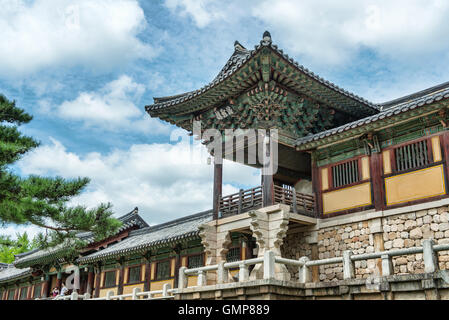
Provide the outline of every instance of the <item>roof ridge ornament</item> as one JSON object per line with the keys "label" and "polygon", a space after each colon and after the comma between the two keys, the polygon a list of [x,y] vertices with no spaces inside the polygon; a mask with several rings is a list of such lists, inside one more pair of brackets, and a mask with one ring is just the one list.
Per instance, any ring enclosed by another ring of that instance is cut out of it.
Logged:
{"label": "roof ridge ornament", "polygon": [[261,45],[267,46],[271,44],[272,42],[271,35],[269,31],[265,31],[263,34],[263,39],[261,41]]}
{"label": "roof ridge ornament", "polygon": [[240,42],[236,40],[234,43],[234,45],[235,51],[246,52],[247,50],[243,45],[239,43]]}

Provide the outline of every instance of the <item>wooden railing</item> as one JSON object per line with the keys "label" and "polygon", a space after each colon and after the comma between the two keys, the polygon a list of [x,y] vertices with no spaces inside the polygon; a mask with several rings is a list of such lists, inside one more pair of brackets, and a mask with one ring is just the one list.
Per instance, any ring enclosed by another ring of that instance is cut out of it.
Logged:
{"label": "wooden railing", "polygon": [[262,208],[262,188],[263,187],[259,186],[254,188],[246,190],[241,190],[237,193],[232,194],[221,198],[220,201],[220,210],[222,217],[234,215],[246,212],[252,209]]}
{"label": "wooden railing", "polygon": [[284,188],[280,186],[274,185],[274,202],[289,205],[294,213],[299,213],[304,214],[310,216],[314,216],[315,199],[314,195],[310,194],[299,193],[294,189],[290,189]]}
{"label": "wooden railing", "polygon": [[[261,208],[263,205],[263,192],[262,185],[254,188],[246,190],[241,189],[238,193],[231,194],[220,199],[220,206],[219,210],[221,214],[221,217],[225,217],[243,213],[255,209]],[[274,185],[274,203],[279,203],[291,206],[292,212],[299,213],[314,217],[315,200],[314,195],[301,193],[297,192],[293,189],[289,189]]]}

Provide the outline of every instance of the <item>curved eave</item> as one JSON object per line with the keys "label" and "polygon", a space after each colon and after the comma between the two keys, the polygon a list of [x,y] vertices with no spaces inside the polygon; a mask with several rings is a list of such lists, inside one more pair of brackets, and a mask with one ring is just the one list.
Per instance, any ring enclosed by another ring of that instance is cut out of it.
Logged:
{"label": "curved eave", "polygon": [[31,269],[27,270],[23,270],[23,273],[21,273],[7,277],[0,279],[0,284],[4,284],[5,283],[10,282],[13,280],[17,281],[18,280],[28,277],[31,275]]}
{"label": "curved eave", "polygon": [[[260,45],[255,46],[255,50],[249,52],[245,58],[238,62],[233,67],[210,83],[198,90],[175,96],[177,98],[167,101],[162,98],[155,100],[162,102],[146,106],[145,109],[152,117],[165,114],[176,115],[181,115],[190,113],[210,107],[219,102],[236,95],[237,91],[243,91],[253,85],[241,86],[228,95],[218,92],[224,87],[228,88],[236,86],[235,81],[242,85],[253,75],[249,74],[246,78],[242,78],[239,71],[247,65],[249,61],[259,54],[263,48],[268,48],[286,62],[298,72],[302,73],[310,80],[315,82],[330,92],[338,94],[340,98],[346,99],[346,102],[354,107],[362,108],[366,114],[370,115],[379,112],[379,106],[375,105],[368,101],[339,87],[332,83],[322,78],[300,65],[275,45],[261,41]],[[194,104],[194,107],[188,107],[189,104]],[[330,107],[336,107],[335,104]]]}
{"label": "curved eave", "polygon": [[48,253],[38,257],[28,259],[24,258],[23,261],[18,261],[14,263],[14,266],[18,268],[22,268],[29,267],[37,265],[43,265],[54,262],[55,260],[60,259],[65,257],[67,253],[70,249],[65,248],[61,248],[54,251],[55,252]]}
{"label": "curved eave", "polygon": [[352,122],[339,127],[322,132],[311,136],[298,139],[296,145],[296,150],[301,151],[310,150],[340,141],[355,137],[374,130],[378,130],[386,126],[424,114],[435,111],[442,107],[447,107],[449,104],[449,89],[436,94],[430,97],[424,98],[389,109],[376,115]]}
{"label": "curved eave", "polygon": [[77,262],[82,263],[92,263],[103,260],[112,259],[119,257],[132,255],[138,253],[143,253],[148,250],[163,247],[168,245],[174,243],[184,242],[192,240],[198,237],[199,231],[194,231],[189,233],[165,239],[155,241],[144,244],[106,253],[100,253],[92,257],[87,256],[77,259]]}

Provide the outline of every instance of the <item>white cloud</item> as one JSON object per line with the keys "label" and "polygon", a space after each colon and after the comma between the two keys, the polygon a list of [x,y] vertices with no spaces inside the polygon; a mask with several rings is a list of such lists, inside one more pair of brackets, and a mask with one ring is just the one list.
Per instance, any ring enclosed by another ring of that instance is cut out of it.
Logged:
{"label": "white cloud", "polygon": [[37,0],[33,1],[17,0],[0,0],[0,27],[2,38],[0,45],[0,73],[4,76],[27,74],[50,67],[67,67],[80,65],[95,68],[107,68],[122,64],[127,60],[137,58],[149,59],[155,56],[157,50],[139,40],[137,36],[145,28],[146,24],[144,13],[137,0],[117,0],[113,1],[105,0],[80,0],[75,2],[68,0]]}
{"label": "white cloud", "polygon": [[376,2],[355,0],[340,1],[320,0],[285,0],[271,1],[265,0],[251,4],[238,1],[216,1],[166,0],[165,5],[174,12],[184,16],[189,15],[199,28],[239,20],[239,26],[245,21],[256,18],[271,31],[276,43],[282,42],[284,48],[292,54],[300,54],[308,61],[317,61],[321,64],[337,64],[350,61],[354,53],[364,46],[382,54],[399,57],[401,59],[412,56],[416,58],[423,54],[437,51],[446,52],[449,48],[449,42],[444,40],[449,29],[447,17],[449,13],[449,2],[441,0],[399,0],[395,1],[381,0]]}
{"label": "white cloud", "polygon": [[44,113],[51,113],[63,119],[74,121],[81,121],[88,127],[97,127],[107,130],[125,129],[126,130],[155,134],[168,134],[170,129],[169,125],[163,123],[159,120],[152,118],[141,110],[143,108],[135,106],[134,101],[139,101],[145,90],[144,86],[133,81],[130,77],[124,75],[109,83],[96,92],[82,92],[73,100],[64,102],[53,109],[49,105],[48,101],[42,100],[40,104],[40,111]]}
{"label": "white cloud", "polygon": [[9,236],[13,239],[17,239],[17,233],[23,234],[21,233],[27,232],[29,239],[33,239],[37,234],[41,232],[45,232],[44,229],[31,225],[12,225],[12,224],[5,227],[0,227],[0,235],[5,236]]}
{"label": "white cloud", "polygon": [[[165,221],[212,208],[213,165],[206,165],[206,151],[199,156],[200,163],[192,161],[191,150],[188,144],[180,141],[176,144],[145,144],[133,145],[127,150],[115,150],[105,155],[97,153],[90,153],[83,156],[67,151],[61,143],[53,139],[53,145],[44,145],[26,155],[18,164],[22,174],[56,175],[68,178],[86,176],[91,178],[91,183],[86,191],[72,202],[91,206],[95,206],[102,202],[110,202],[114,204],[114,210],[119,216],[138,206],[140,211],[149,223]],[[259,170],[247,167],[227,161],[224,165],[224,177],[223,194],[230,194],[239,190],[229,182],[256,185],[260,184]]]}

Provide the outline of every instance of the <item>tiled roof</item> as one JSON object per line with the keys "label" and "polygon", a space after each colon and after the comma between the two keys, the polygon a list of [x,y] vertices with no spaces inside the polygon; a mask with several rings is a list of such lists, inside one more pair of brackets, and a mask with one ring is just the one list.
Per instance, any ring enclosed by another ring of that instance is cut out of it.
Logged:
{"label": "tiled roof", "polygon": [[132,231],[129,236],[129,237],[121,241],[102,250],[78,259],[79,263],[87,263],[114,257],[121,255],[128,255],[144,251],[151,247],[155,247],[163,245],[183,239],[187,240],[198,236],[199,231],[198,227],[203,224],[212,220],[212,210],[203,212],[175,220],[166,223],[138,230]]}
{"label": "tiled roof", "polygon": [[13,279],[22,277],[31,274],[31,268],[18,269],[11,264],[12,265],[6,265],[6,267],[2,266],[0,269],[0,283],[9,281]]}
{"label": "tiled roof", "polygon": [[266,47],[270,48],[276,53],[286,60],[290,62],[297,70],[326,87],[334,91],[371,109],[376,113],[380,107],[372,103],[361,97],[349,92],[326,80],[320,77],[301,65],[271,42],[271,37],[268,32],[264,32],[264,38],[259,45],[256,45],[254,50],[248,50],[244,48],[236,42],[235,47],[235,51],[224,67],[213,81],[201,88],[193,91],[169,97],[159,98],[154,98],[154,104],[145,107],[148,112],[159,111],[159,110],[185,102],[198,96],[218,85],[231,76],[263,48]]}
{"label": "tiled roof", "polygon": [[380,113],[358,120],[345,124],[341,126],[318,133],[300,138],[296,141],[296,145],[302,149],[312,142],[347,131],[378,121],[389,118],[408,111],[445,99],[449,98],[449,82],[447,82],[442,84],[416,93],[411,95],[388,102],[379,105],[382,111]]}
{"label": "tiled roof", "polygon": [[[54,260],[64,256],[66,250],[62,250],[68,245],[62,244],[57,246],[43,250],[36,249],[25,253],[16,255],[16,259],[13,264],[17,266],[27,266],[40,261],[43,259],[47,261]],[[122,226],[120,228],[117,233],[129,228],[132,226],[137,225],[142,228],[148,227],[148,225],[138,214],[138,210],[136,207],[134,210],[127,214],[118,218],[122,222]],[[77,234],[77,237],[81,239],[90,243],[94,242],[93,232],[83,232]]]}

